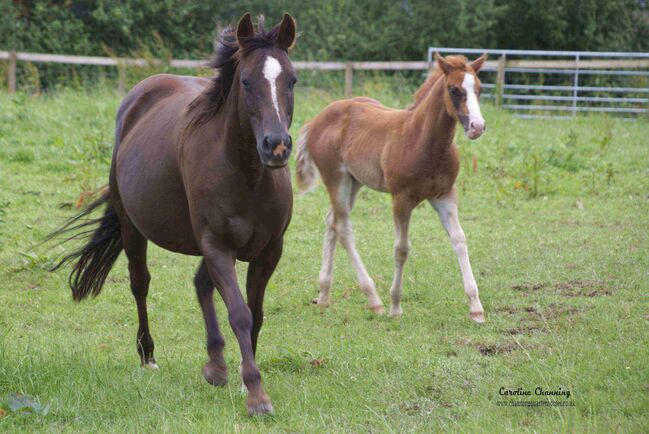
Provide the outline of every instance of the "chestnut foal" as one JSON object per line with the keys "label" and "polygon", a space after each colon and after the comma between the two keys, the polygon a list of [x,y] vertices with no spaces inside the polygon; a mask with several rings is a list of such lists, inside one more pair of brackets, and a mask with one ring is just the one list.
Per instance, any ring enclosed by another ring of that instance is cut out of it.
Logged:
{"label": "chestnut foal", "polygon": [[435,53],[438,69],[417,91],[415,104],[405,110],[390,109],[369,98],[355,98],[337,101],[328,106],[302,129],[297,146],[297,179],[300,189],[305,190],[312,186],[319,171],[327,188],[332,206],[327,214],[322,266],[319,278],[319,297],[313,302],[326,307],[329,303],[336,240],[340,241],[347,252],[356,271],[360,287],[367,297],[370,309],[379,314],[384,312],[383,304],[355,246],[349,215],[360,187],[364,185],[381,192],[389,192],[392,196],[396,239],[394,247],[396,266],[391,289],[391,315],[402,315],[401,304],[403,267],[409,252],[408,227],[413,208],[426,199],[435,208],[449,236],[458,259],[469,306],[470,317],[477,322],[484,322],[485,318],[469,259],[465,235],[459,223],[455,182],[459,167],[459,159],[454,137],[457,120],[461,123],[469,139],[479,138],[486,128],[478,102],[481,86],[477,73],[487,58],[486,54],[471,62],[462,56],[442,57]]}

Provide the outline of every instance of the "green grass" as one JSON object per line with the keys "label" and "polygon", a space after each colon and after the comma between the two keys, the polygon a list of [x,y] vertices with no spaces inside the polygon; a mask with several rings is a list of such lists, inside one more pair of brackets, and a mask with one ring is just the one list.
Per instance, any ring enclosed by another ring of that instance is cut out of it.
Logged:
{"label": "green grass", "polygon": [[[484,326],[470,322],[458,266],[446,234],[428,205],[414,211],[411,227],[412,251],[406,266],[402,318],[375,317],[367,309],[343,249],[337,251],[332,307],[324,310],[309,304],[316,294],[326,199],[322,186],[310,195],[296,196],[293,220],[285,238],[285,253],[267,291],[258,362],[277,413],[272,417],[248,419],[238,376],[239,352],[220,299],[216,310],[225,333],[230,382],[226,388],[212,388],[202,379],[201,368],[206,359],[203,323],[191,280],[198,261],[151,247],[149,313],[160,371],[141,370],[135,347],[137,320],[123,256],[118,261],[100,297],[81,304],[72,303],[64,272],[46,272],[64,247],[31,247],[72,214],[80,195],[107,182],[114,117],[120,99],[115,93],[66,91],[49,96],[0,96],[0,408],[8,410],[9,394],[26,393],[50,408],[47,414],[8,411],[0,419],[0,431],[345,432],[463,431],[468,432],[538,431],[648,432],[649,428],[649,333],[649,195],[649,122],[626,122],[599,116],[566,121],[523,121],[486,106],[487,134],[474,143],[457,134],[463,164],[459,178],[460,214],[487,317]],[[393,234],[389,196],[362,189],[353,217],[359,250],[386,303],[391,280]],[[500,387],[533,389],[570,389],[573,408],[498,407]],[[304,88],[297,95],[294,131],[339,95]],[[409,92],[368,80],[361,91],[400,107],[409,102]],[[245,263],[237,266],[243,283]]]}

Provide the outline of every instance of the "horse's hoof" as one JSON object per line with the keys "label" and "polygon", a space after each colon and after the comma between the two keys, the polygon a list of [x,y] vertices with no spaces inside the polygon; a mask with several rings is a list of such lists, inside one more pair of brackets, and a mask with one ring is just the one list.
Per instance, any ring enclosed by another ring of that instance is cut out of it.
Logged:
{"label": "horse's hoof", "polygon": [[219,366],[215,361],[210,361],[205,364],[202,370],[203,376],[208,383],[212,385],[221,387],[227,385],[227,369],[224,364],[224,366]]}
{"label": "horse's hoof", "polygon": [[249,416],[258,416],[267,414],[271,414],[275,411],[270,400],[267,396],[264,395],[260,398],[256,398],[254,399],[249,397],[247,404],[247,409]]}
{"label": "horse's hoof", "polygon": [[154,361],[148,361],[145,366],[150,369],[154,370],[158,370],[159,368],[156,362]]}
{"label": "horse's hoof", "polygon": [[402,315],[403,315],[403,311],[401,307],[399,306],[391,306],[389,315],[392,317],[398,317]]}
{"label": "horse's hoof", "polygon": [[141,365],[144,368],[146,368],[154,370],[158,370],[159,368],[155,360],[156,359],[151,358],[146,362]]}
{"label": "horse's hoof", "polygon": [[485,317],[484,312],[470,312],[470,316],[473,321],[477,323],[484,323],[485,321]]}
{"label": "horse's hoof", "polygon": [[324,308],[329,307],[329,303],[327,302],[320,302],[320,301],[318,297],[314,298],[311,302],[313,304]]}
{"label": "horse's hoof", "polygon": [[383,315],[385,313],[385,309],[383,305],[381,304],[382,305],[370,306],[369,309],[372,310],[375,314],[379,315]]}

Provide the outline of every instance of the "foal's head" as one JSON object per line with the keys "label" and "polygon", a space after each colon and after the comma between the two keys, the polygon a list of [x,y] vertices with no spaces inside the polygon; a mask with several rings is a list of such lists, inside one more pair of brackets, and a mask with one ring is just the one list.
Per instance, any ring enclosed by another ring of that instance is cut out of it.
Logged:
{"label": "foal's head", "polygon": [[461,123],[468,138],[473,139],[480,137],[486,128],[485,121],[482,116],[478,101],[481,91],[481,83],[477,75],[487,58],[486,53],[470,63],[464,56],[449,56],[445,58],[435,52],[435,58],[444,77],[446,86],[445,103],[447,113]]}
{"label": "foal's head", "polygon": [[292,147],[292,139],[288,132],[292,120],[294,100],[293,88],[297,80],[287,53],[295,42],[296,32],[296,23],[290,15],[285,14],[281,23],[267,33],[263,30],[261,21],[259,31],[255,32],[250,14],[245,14],[237,25],[236,36],[239,47],[238,72],[234,79],[239,81],[239,115],[242,120],[248,119],[257,143],[257,150],[263,164],[268,167],[282,167],[287,164]]}

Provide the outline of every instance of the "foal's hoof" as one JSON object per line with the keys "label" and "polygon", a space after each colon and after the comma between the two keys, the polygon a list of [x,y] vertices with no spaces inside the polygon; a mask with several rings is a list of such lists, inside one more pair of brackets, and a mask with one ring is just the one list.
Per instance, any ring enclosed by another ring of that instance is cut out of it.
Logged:
{"label": "foal's hoof", "polygon": [[256,398],[248,397],[247,404],[247,409],[249,416],[256,416],[268,414],[271,414],[275,411],[270,400],[264,393],[262,396]]}
{"label": "foal's hoof", "polygon": [[391,306],[390,309],[389,315],[392,317],[398,317],[403,315],[403,311],[401,307],[399,306]]}
{"label": "foal's hoof", "polygon": [[373,311],[374,313],[378,315],[382,315],[385,313],[385,309],[383,305],[381,304],[382,305],[370,306],[369,305],[369,309]]}
{"label": "foal's hoof", "polygon": [[477,323],[484,323],[485,321],[485,317],[484,312],[470,312],[470,316],[473,321]]}
{"label": "foal's hoof", "polygon": [[226,365],[220,366],[214,361],[208,361],[204,366],[202,370],[203,376],[208,383],[214,386],[225,386],[227,383],[227,368],[224,366]]}
{"label": "foal's hoof", "polygon": [[317,298],[312,299],[311,303],[315,305],[317,305],[324,308],[329,307],[329,303],[327,302],[321,302],[318,296]]}

